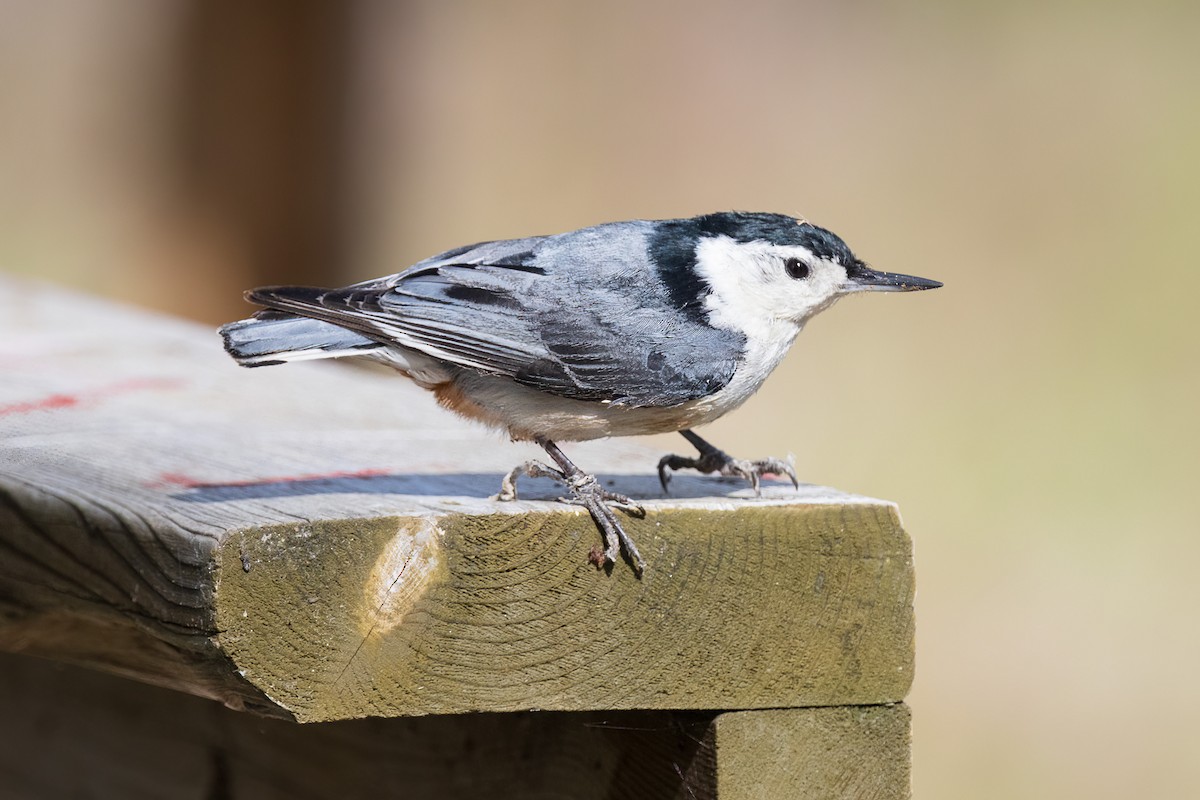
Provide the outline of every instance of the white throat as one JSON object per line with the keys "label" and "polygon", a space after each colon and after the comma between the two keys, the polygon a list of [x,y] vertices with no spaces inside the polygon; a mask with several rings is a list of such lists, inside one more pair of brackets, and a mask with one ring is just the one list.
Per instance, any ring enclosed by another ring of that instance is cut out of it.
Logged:
{"label": "white throat", "polygon": [[758,243],[742,244],[726,237],[703,239],[697,247],[696,269],[712,290],[705,300],[705,309],[711,325],[741,333],[746,339],[743,360],[730,383],[713,399],[727,410],[740,404],[758,389],[764,380],[781,362],[810,314],[790,315],[792,304],[780,296],[780,281],[776,273],[781,270],[779,255],[768,245],[756,247]]}

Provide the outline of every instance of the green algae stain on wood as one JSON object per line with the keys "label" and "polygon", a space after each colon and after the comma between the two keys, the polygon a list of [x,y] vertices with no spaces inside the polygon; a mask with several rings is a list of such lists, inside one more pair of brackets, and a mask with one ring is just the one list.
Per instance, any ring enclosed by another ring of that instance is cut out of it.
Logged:
{"label": "green algae stain on wood", "polygon": [[716,509],[669,507],[626,522],[649,565],[640,581],[624,563],[607,572],[588,564],[587,552],[599,540],[589,516],[571,509],[537,513],[380,518],[249,529],[228,537],[222,547],[216,602],[219,642],[248,679],[302,720],[530,709],[747,708],[892,702],[904,698],[912,677],[912,549],[892,506],[884,504],[729,505]]}

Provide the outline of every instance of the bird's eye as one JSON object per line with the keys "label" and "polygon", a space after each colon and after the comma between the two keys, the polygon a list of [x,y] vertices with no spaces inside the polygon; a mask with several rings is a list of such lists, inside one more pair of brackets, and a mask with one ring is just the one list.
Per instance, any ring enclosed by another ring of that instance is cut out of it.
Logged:
{"label": "bird's eye", "polygon": [[785,260],[784,264],[786,273],[791,277],[795,279],[803,279],[808,277],[810,270],[808,265],[803,261],[798,258],[792,257]]}

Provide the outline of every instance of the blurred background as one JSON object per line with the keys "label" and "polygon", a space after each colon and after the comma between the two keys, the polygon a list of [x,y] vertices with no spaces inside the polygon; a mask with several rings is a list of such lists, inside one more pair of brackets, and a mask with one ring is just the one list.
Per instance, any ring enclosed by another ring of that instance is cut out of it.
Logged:
{"label": "blurred background", "polygon": [[216,325],[246,315],[241,290],[267,283],[340,284],[396,271],[421,258],[469,241],[556,232],[603,221],[741,209],[798,213],[837,232],[878,268],[944,280],[939,292],[853,299],[813,323],[774,378],[742,409],[704,433],[744,457],[794,450],[801,479],[897,501],[917,546],[918,668],[914,693],[914,793],[919,798],[1200,797],[1200,692],[1197,687],[1200,537],[1195,508],[1200,450],[1196,238],[1200,188],[1200,5],[1190,2],[883,2],[487,2],[304,2],[284,0],[0,0],[0,268]]}

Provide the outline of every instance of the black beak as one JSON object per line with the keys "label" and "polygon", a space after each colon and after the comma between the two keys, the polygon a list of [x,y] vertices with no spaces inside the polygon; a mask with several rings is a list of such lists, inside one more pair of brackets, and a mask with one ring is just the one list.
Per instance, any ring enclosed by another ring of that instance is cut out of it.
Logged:
{"label": "black beak", "polygon": [[907,275],[876,271],[860,263],[847,270],[847,289],[852,292],[859,291],[914,291],[938,288],[944,285],[940,281]]}

